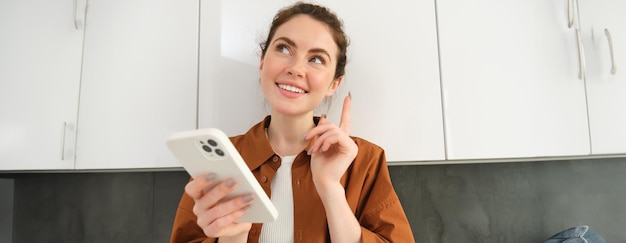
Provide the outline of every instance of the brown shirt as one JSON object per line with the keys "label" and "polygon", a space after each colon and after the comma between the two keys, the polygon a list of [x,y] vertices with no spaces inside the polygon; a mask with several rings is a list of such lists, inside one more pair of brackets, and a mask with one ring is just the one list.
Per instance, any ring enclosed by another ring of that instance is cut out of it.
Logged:
{"label": "brown shirt", "polygon": [[[383,149],[361,138],[352,137],[359,149],[355,159],[342,178],[341,182],[345,189],[346,197],[349,205],[361,226],[362,242],[414,242],[410,226],[390,179]],[[294,242],[331,242],[324,208],[313,183],[309,162],[311,157],[304,151],[297,155],[292,167],[292,182],[294,206]],[[265,134],[265,128],[269,126],[270,119],[269,115],[265,120],[255,125],[247,133],[230,138],[267,194],[271,195],[271,181],[281,163],[280,157],[274,153]],[[175,218],[170,242],[216,242],[216,239],[207,238],[200,227],[196,223],[196,217],[192,211],[195,202],[187,194],[183,194]],[[258,242],[261,231],[262,224],[253,224],[248,237],[248,242]]]}

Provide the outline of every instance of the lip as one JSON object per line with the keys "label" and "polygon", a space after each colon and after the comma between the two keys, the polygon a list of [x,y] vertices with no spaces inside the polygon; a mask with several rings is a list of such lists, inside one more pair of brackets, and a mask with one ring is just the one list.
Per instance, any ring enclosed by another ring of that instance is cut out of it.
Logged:
{"label": "lip", "polygon": [[[308,93],[308,91],[300,86],[296,85],[292,83],[286,82],[276,82],[275,85],[279,92],[284,96],[290,98],[297,98],[302,96]],[[288,91],[279,87],[280,84],[292,86],[300,89],[304,90],[304,93],[297,93]]]}

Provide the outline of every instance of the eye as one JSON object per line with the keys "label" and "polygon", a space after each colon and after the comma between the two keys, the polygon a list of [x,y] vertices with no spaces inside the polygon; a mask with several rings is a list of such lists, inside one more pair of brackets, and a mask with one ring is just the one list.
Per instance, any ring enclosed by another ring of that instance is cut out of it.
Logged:
{"label": "eye", "polygon": [[316,56],[312,58],[308,61],[318,64],[324,64],[325,62],[323,58],[319,56]]}
{"label": "eye", "polygon": [[277,44],[276,50],[281,53],[285,54],[289,54],[290,53],[289,49],[286,45],[280,44],[278,46]]}

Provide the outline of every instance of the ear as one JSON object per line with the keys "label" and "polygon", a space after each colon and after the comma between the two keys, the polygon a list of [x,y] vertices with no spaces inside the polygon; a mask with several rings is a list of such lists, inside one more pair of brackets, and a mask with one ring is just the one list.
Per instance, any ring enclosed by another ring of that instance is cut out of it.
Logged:
{"label": "ear", "polygon": [[264,56],[261,56],[260,59],[259,67],[259,71],[261,71],[263,68],[264,60]]}
{"label": "ear", "polygon": [[341,76],[334,80],[333,80],[328,89],[326,96],[332,96],[337,89],[339,87],[343,80],[343,76]]}

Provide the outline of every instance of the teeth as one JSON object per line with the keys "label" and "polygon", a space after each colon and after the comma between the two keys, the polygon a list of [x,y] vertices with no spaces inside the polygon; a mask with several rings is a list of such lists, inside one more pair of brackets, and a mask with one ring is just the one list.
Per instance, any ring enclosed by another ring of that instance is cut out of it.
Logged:
{"label": "teeth", "polygon": [[291,92],[300,93],[304,93],[306,92],[302,89],[292,86],[284,84],[278,84],[278,88],[279,86],[280,88]]}

